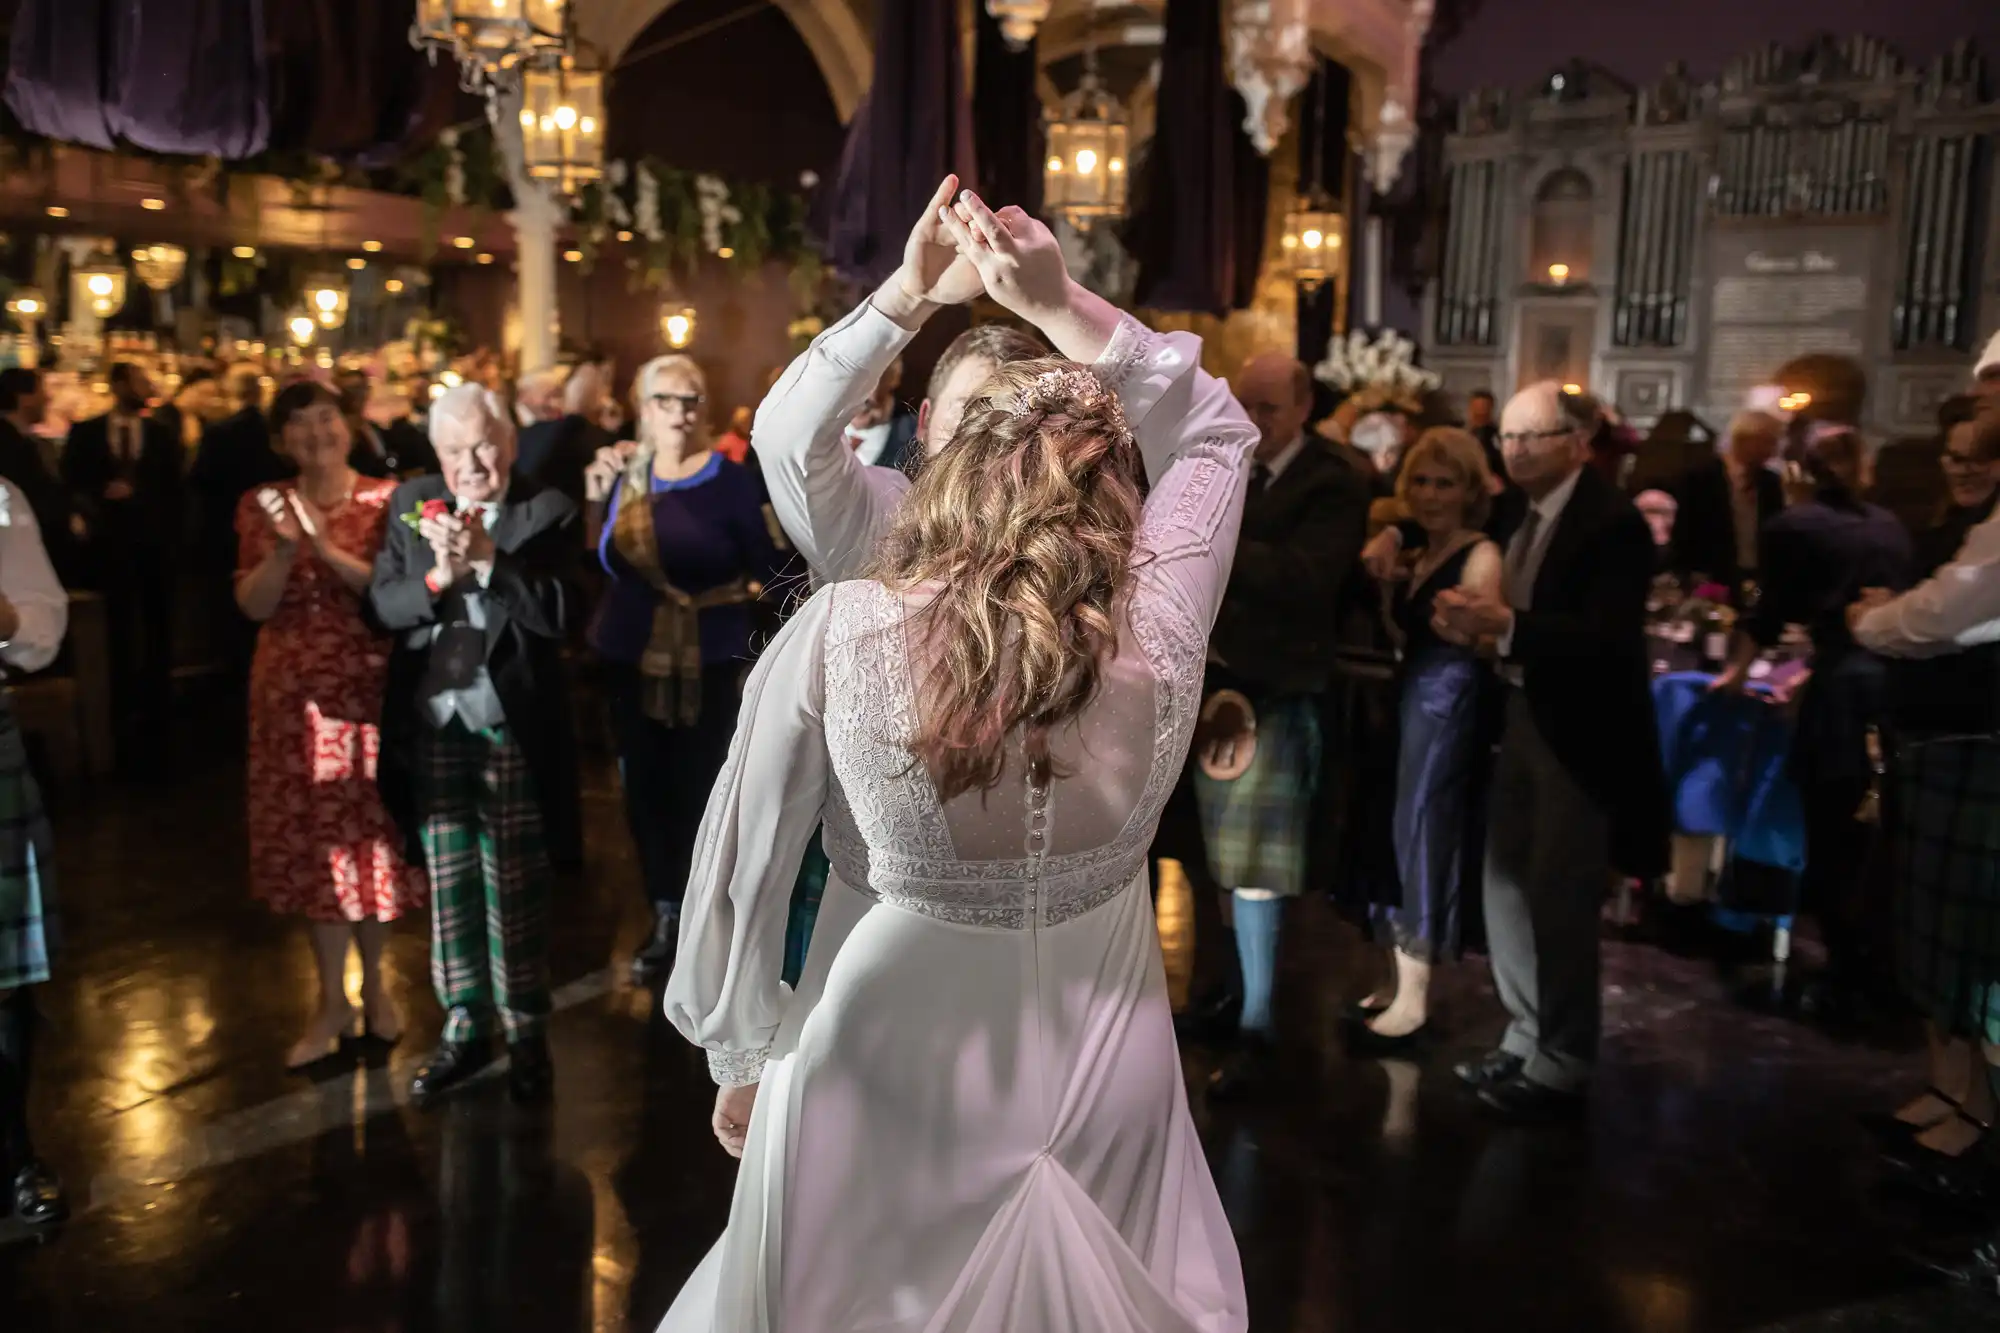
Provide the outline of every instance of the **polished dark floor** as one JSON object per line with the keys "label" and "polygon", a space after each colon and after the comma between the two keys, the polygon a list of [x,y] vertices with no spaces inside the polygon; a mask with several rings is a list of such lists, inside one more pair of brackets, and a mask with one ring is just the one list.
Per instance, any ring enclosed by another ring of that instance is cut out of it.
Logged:
{"label": "polished dark floor", "polygon": [[[312,1000],[305,937],[244,899],[239,778],[219,730],[163,784],[59,793],[60,868],[73,940],[59,979],[40,993],[49,1022],[35,1109],[45,1150],[73,1185],[79,1217],[52,1243],[0,1246],[0,1330],[43,1333],[293,1330],[358,1333],[650,1331],[725,1219],[733,1168],[706,1129],[711,1094],[699,1056],[666,1027],[650,997],[617,981],[642,917],[608,769],[591,773],[587,872],[564,887],[556,952],[558,1099],[552,1114],[517,1111],[491,1081],[435,1114],[411,1110],[400,1089],[439,1021],[426,985],[423,923],[399,930],[391,964],[412,1028],[402,1048],[301,1079],[278,1067]],[[1284,1086],[1256,1109],[1196,1107],[1213,1167],[1240,1239],[1257,1333],[1486,1329],[1594,1333],[1777,1329],[2000,1329],[2000,1303],[1930,1286],[1894,1254],[1926,1218],[1883,1188],[1852,1113],[1888,1104],[1910,1085],[1917,1062],[1902,1034],[1854,1045],[1737,1003],[1714,969],[1634,944],[1608,945],[1606,1065],[1587,1128],[1555,1132],[1494,1129],[1473,1114],[1447,1071],[1498,1032],[1497,1010],[1474,962],[1447,983],[1439,1016],[1449,1035],[1412,1063],[1353,1062],[1340,1053],[1335,1015],[1368,982],[1369,954],[1317,904],[1301,904],[1283,967]],[[1187,904],[1170,892],[1162,914],[1171,965],[1185,970]],[[1199,1088],[1211,1056],[1190,1050],[1189,1076]]]}

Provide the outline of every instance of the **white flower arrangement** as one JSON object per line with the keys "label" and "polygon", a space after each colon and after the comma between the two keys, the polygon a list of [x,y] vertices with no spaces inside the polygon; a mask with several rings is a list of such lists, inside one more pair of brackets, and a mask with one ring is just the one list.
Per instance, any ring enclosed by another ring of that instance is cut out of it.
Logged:
{"label": "white flower arrangement", "polygon": [[666,236],[659,210],[659,183],[642,161],[636,172],[636,193],[633,226],[650,244],[664,243]]}
{"label": "white flower arrangement", "polygon": [[631,211],[620,193],[628,178],[628,166],[623,160],[613,160],[607,165],[605,187],[602,192],[606,224],[617,229],[629,229],[632,224]]}
{"label": "white flower arrangement", "polygon": [[1336,338],[1330,341],[1325,358],[1312,371],[1318,381],[1350,395],[1370,389],[1388,397],[1418,396],[1441,385],[1441,377],[1414,364],[1415,343],[1392,330],[1384,330],[1374,339],[1357,329],[1344,339]]}
{"label": "white flower arrangement", "polygon": [[444,176],[444,185],[447,202],[454,207],[463,207],[466,203],[465,157],[460,144],[459,131],[455,128],[447,128],[439,135],[439,142],[447,151],[447,161]]}
{"label": "white flower arrangement", "polygon": [[724,246],[724,225],[740,222],[742,217],[741,211],[729,202],[729,187],[725,181],[711,174],[700,174],[695,179],[696,201],[701,218],[702,240],[704,248],[709,254],[717,254]]}

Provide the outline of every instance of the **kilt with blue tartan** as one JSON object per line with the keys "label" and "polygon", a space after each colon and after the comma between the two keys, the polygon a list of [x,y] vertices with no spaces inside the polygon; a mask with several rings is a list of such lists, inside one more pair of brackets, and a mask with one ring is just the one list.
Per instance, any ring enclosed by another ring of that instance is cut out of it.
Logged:
{"label": "kilt with blue tartan", "polygon": [[1227,889],[1258,889],[1285,896],[1297,896],[1304,888],[1310,842],[1310,820],[1320,771],[1322,738],[1317,700],[1309,695],[1273,695],[1251,698],[1256,714],[1256,747],[1248,769],[1232,781],[1215,780],[1195,767],[1194,785],[1210,867],[1216,883]]}
{"label": "kilt with blue tartan", "polygon": [[2000,741],[1980,738],[1933,741],[1903,746],[1896,755],[1895,821],[1901,871],[1897,902],[1897,960],[1900,981],[1923,1012],[1947,1034],[2000,1044]]}
{"label": "kilt with blue tartan", "polygon": [[54,894],[53,839],[38,787],[28,767],[25,748],[9,698],[0,693],[0,991],[47,981],[58,944],[58,919]]}

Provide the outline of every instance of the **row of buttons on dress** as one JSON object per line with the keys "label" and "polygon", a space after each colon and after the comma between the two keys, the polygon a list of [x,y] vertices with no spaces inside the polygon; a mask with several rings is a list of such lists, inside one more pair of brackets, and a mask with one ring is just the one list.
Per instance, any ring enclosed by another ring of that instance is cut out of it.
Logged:
{"label": "row of buttons on dress", "polygon": [[1027,915],[1031,927],[1039,924],[1040,907],[1039,894],[1039,880],[1047,843],[1048,813],[1046,784],[1036,780],[1031,771],[1028,789],[1027,831],[1025,848],[1030,864],[1027,894]]}

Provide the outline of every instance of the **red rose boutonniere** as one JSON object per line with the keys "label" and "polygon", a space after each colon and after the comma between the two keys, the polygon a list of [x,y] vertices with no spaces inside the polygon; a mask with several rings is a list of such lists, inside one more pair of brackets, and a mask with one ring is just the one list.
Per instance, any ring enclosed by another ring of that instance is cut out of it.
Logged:
{"label": "red rose boutonniere", "polygon": [[400,516],[401,520],[414,531],[419,529],[423,519],[441,519],[452,512],[452,505],[444,498],[433,498],[423,502],[421,506]]}

